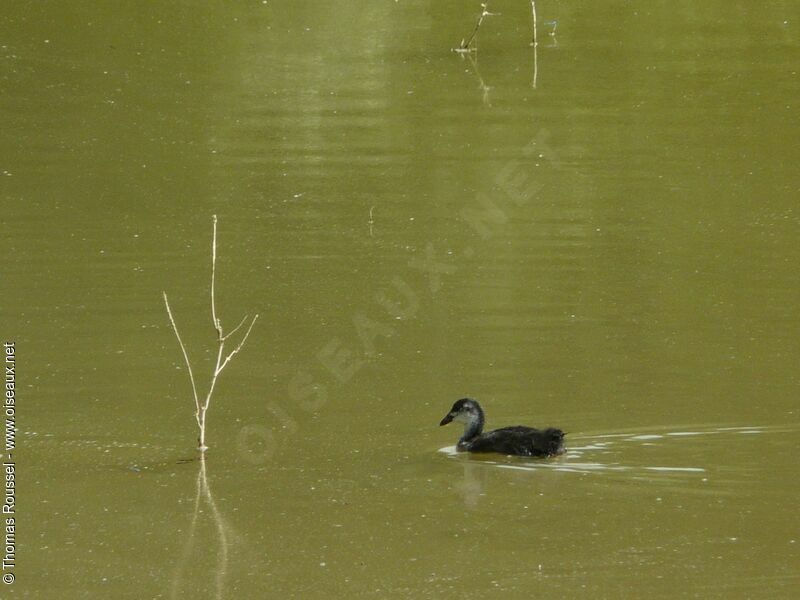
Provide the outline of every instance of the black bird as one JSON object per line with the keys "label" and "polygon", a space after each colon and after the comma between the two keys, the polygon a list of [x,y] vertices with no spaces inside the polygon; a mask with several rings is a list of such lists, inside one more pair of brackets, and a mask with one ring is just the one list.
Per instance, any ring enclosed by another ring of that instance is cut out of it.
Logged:
{"label": "black bird", "polygon": [[524,426],[515,426],[498,429],[482,434],[485,421],[484,413],[477,401],[469,398],[464,398],[455,402],[450,411],[440,422],[440,427],[454,421],[464,423],[464,432],[456,447],[458,451],[479,452],[496,452],[509,455],[544,457],[559,455],[566,451],[564,444],[564,432],[553,427],[541,430]]}

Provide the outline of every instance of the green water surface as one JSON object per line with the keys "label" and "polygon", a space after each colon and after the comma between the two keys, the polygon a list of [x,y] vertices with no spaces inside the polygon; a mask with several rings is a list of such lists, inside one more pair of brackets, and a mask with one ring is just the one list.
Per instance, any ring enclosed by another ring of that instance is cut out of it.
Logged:
{"label": "green water surface", "polygon": [[[797,2],[537,2],[538,48],[531,47],[531,7],[526,0],[492,0],[473,55],[450,52],[475,25],[479,1],[366,0],[332,3],[281,0],[220,2],[8,2],[0,16],[0,194],[3,243],[0,335],[17,343],[17,552],[14,584],[0,589],[2,597],[49,598],[796,598],[800,587],[800,405],[800,279],[799,8]],[[437,427],[454,400],[469,395],[481,400],[491,425],[555,425],[567,431],[568,454],[549,461],[452,453],[459,426]],[[260,314],[251,336],[220,377],[210,409],[207,461],[198,462],[191,386],[160,295],[167,291],[201,390],[207,389],[217,351],[210,306],[211,218],[219,215],[216,309],[227,332],[246,314]]]}

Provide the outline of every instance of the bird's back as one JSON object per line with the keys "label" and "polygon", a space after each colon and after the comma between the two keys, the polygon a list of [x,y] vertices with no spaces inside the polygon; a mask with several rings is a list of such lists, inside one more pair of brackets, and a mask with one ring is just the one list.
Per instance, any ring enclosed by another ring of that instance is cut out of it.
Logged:
{"label": "bird's back", "polygon": [[524,426],[514,426],[494,430],[480,435],[463,443],[463,449],[472,452],[495,452],[507,454],[526,456],[553,456],[565,452],[563,440],[565,434],[560,429],[552,428],[541,430]]}

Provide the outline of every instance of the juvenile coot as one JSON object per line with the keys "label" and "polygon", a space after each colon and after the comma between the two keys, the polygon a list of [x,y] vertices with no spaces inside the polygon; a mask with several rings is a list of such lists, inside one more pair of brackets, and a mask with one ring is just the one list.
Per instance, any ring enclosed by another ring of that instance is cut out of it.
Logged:
{"label": "juvenile coot", "polygon": [[541,430],[524,426],[513,426],[482,433],[485,420],[484,413],[477,401],[465,397],[455,402],[450,411],[440,422],[440,427],[454,421],[464,423],[464,432],[456,447],[458,451],[481,452],[495,452],[510,455],[545,457],[558,455],[565,452],[564,439],[565,433],[559,429],[549,428]]}

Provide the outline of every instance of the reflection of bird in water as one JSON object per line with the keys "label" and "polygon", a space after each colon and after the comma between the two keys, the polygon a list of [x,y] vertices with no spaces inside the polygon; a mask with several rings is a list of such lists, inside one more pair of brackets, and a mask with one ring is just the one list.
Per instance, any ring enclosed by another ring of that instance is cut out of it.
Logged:
{"label": "reflection of bird in water", "polygon": [[522,426],[508,427],[482,433],[485,420],[484,413],[477,401],[468,398],[464,398],[455,402],[449,413],[440,421],[440,427],[454,421],[464,423],[464,433],[459,440],[456,448],[460,451],[477,452],[495,452],[510,455],[545,457],[558,455],[565,452],[564,439],[564,432],[555,428],[548,428],[543,430]]}
{"label": "reflection of bird in water", "polygon": [[483,478],[486,474],[486,469],[482,470],[470,461],[464,461],[464,474],[463,479],[456,487],[462,495],[464,503],[467,508],[474,509],[478,506],[480,496],[482,495],[484,487],[483,482]]}

